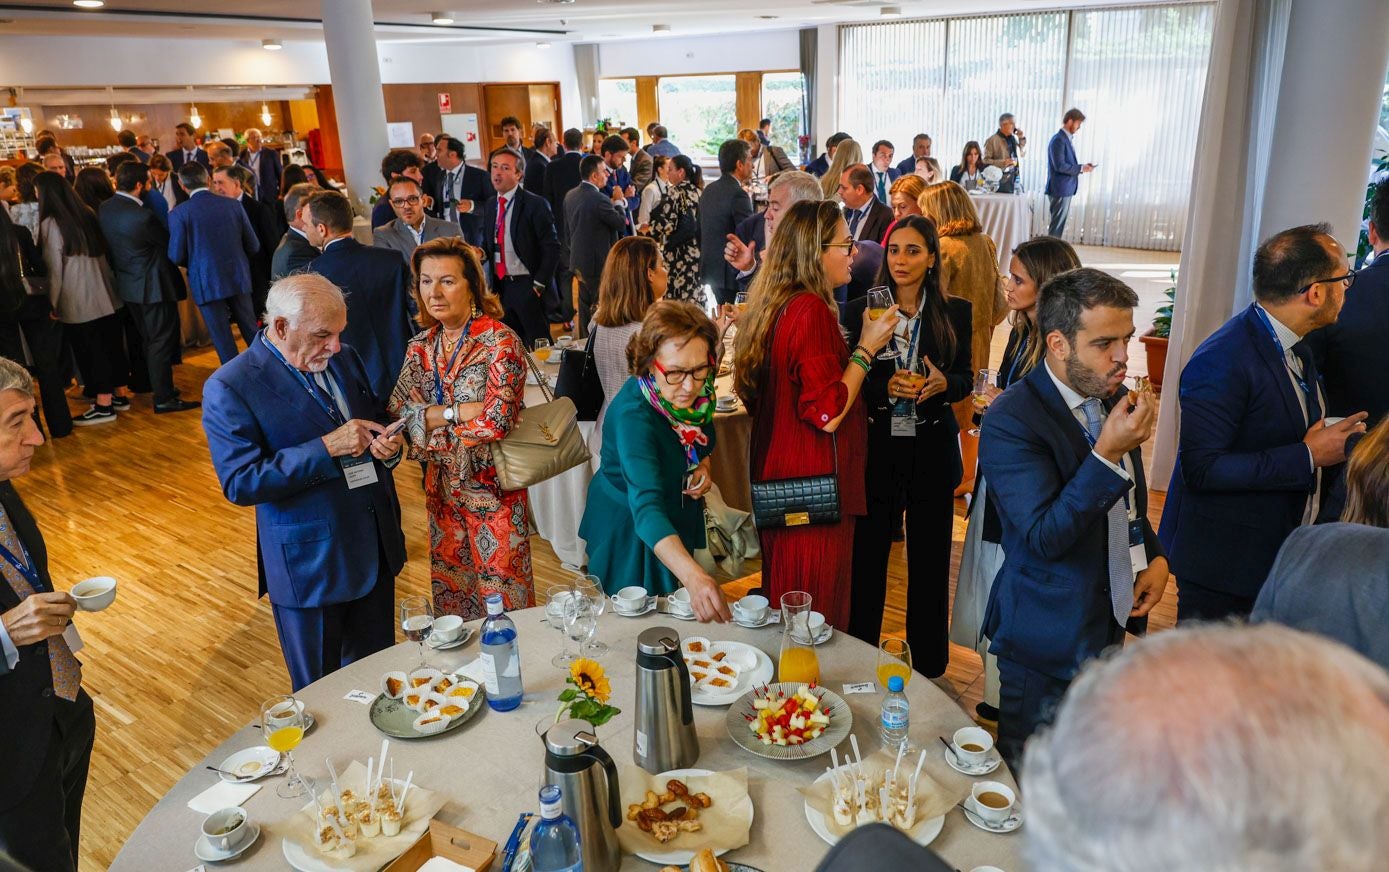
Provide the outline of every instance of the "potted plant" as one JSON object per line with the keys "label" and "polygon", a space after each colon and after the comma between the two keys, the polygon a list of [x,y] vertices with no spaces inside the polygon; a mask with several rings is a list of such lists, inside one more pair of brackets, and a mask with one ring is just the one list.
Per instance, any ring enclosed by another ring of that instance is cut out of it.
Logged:
{"label": "potted plant", "polygon": [[1145,347],[1148,367],[1148,378],[1155,392],[1160,393],[1167,354],[1176,292],[1176,269],[1170,271],[1171,285],[1164,291],[1165,301],[1156,311],[1152,324],[1152,328],[1139,337]]}

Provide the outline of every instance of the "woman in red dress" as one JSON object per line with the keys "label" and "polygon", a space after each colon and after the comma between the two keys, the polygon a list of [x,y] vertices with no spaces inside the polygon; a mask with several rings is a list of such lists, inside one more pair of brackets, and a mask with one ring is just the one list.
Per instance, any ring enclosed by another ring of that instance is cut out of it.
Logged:
{"label": "woman in red dress", "polygon": [[864,319],[860,344],[850,351],[841,333],[832,288],[848,283],[855,243],[837,205],[826,201],[796,203],[779,218],[763,262],[749,290],[749,308],[740,319],[736,345],[736,390],[754,417],[750,470],[752,481],[776,480],[831,473],[837,461],[841,519],[833,525],[811,525],[761,529],[759,534],[763,555],[762,586],[775,606],[787,590],[809,591],[815,607],[831,625],[844,630],[849,622],[853,528],[855,516],[866,514],[865,480],[866,416],[859,394],[874,356],[888,344],[896,324],[896,306],[878,320]]}

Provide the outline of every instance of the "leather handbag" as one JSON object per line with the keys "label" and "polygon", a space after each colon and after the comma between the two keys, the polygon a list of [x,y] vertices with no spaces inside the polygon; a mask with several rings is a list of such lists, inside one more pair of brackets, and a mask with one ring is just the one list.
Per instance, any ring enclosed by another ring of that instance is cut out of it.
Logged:
{"label": "leather handbag", "polygon": [[594,357],[594,345],[597,331],[596,327],[590,334],[583,349],[572,348],[565,350],[562,355],[555,391],[555,396],[569,398],[575,405],[579,421],[596,421],[605,398]]}
{"label": "leather handbag", "polygon": [[496,469],[498,484],[502,490],[515,491],[531,487],[590,460],[591,456],[579,427],[578,415],[573,401],[566,397],[553,398],[546,381],[529,352],[524,352],[530,368],[535,374],[547,402],[523,408],[511,430],[500,440],[491,444],[493,462]]}

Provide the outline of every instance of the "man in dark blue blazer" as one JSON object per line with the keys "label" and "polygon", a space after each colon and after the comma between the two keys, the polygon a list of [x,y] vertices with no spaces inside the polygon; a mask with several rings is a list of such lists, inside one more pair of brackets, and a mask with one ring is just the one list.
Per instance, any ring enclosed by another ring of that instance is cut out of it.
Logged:
{"label": "man in dark blue blazer", "polygon": [[459,224],[467,243],[480,247],[485,236],[481,214],[482,204],[495,195],[488,173],[464,163],[465,153],[464,143],[452,136],[436,140],[437,154],[437,171],[426,177],[426,193],[433,198],[433,216]]}
{"label": "man in dark blue blazer", "polygon": [[1061,238],[1068,217],[1071,199],[1078,192],[1078,175],[1093,171],[1094,164],[1079,164],[1073,146],[1073,138],[1085,119],[1084,113],[1073,107],[1064,114],[1062,127],[1051,139],[1048,146],[1048,173],[1045,191],[1049,201],[1050,217],[1048,235]]}
{"label": "man in dark blue blazer", "polygon": [[348,319],[342,292],[324,277],[305,272],[276,281],[267,300],[266,327],[244,354],[217,370],[205,384],[203,424],[215,470],[226,498],[239,506],[256,506],[259,593],[269,595],[283,654],[296,691],[340,667],[394,644],[394,581],[406,558],[392,468],[401,455],[402,436],[385,439],[381,413],[386,398],[375,395],[358,354],[339,340]]}
{"label": "man in dark blue blazer", "polygon": [[[177,147],[165,154],[169,161],[175,174],[187,163],[196,162],[211,170],[209,155],[198,145],[194,128],[188,122],[181,122],[175,126],[174,134]],[[175,198],[179,204],[188,198],[188,193],[178,185],[174,185]]]}
{"label": "man in dark blue blazer", "polygon": [[260,243],[240,202],[211,193],[207,169],[197,161],[185,164],[178,172],[179,185],[190,197],[170,212],[169,258],[177,265],[187,267],[192,296],[202,314],[221,363],[226,363],[237,355],[237,348],[229,324],[234,319],[248,347],[256,333],[256,317],[252,303],[250,258],[258,253]]}
{"label": "man in dark blue blazer", "polygon": [[873,176],[873,195],[882,205],[890,207],[890,187],[900,175],[900,170],[891,164],[896,149],[889,140],[878,140],[873,146],[868,166]]}
{"label": "man in dark blue blazer", "polygon": [[[582,182],[580,164],[584,155],[579,151],[583,142],[582,130],[571,128],[564,131],[563,140],[564,151],[554,157],[546,168],[542,193],[551,206],[561,247],[561,258],[557,278],[561,309],[558,314],[566,321],[573,320],[575,313],[573,260],[566,223],[565,201],[568,193]],[[579,325],[581,331],[585,325]]]}
{"label": "man in dark blue blazer", "polygon": [[1365,429],[1363,410],[1327,427],[1323,412],[1327,405],[1310,349],[1300,340],[1309,333],[1337,320],[1351,276],[1344,251],[1325,225],[1306,225],[1277,233],[1261,244],[1255,254],[1253,276],[1255,303],[1235,316],[1201,344],[1183,369],[1179,382],[1181,417],[1177,457],[1159,530],[1179,581],[1178,622],[1248,616],[1284,540],[1295,528],[1315,520],[1323,487],[1323,470],[1345,462],[1347,438]]}
{"label": "man in dark blue blazer", "polygon": [[932,138],[926,133],[918,133],[913,137],[911,153],[896,165],[898,176],[915,174],[916,164],[917,159],[931,157]]}
{"label": "man in dark blue blazer", "polygon": [[602,194],[601,189],[608,176],[609,167],[598,155],[585,155],[581,162],[581,170],[584,174],[583,182],[567,194],[564,205],[565,220],[569,241],[570,269],[579,282],[578,331],[581,336],[586,336],[591,318],[597,307],[601,276],[609,252],[620,237],[625,227],[625,203],[619,190],[609,197]]}
{"label": "man in dark blue blazer", "polygon": [[263,146],[263,137],[261,131],[255,128],[248,128],[244,135],[246,146],[239,154],[236,163],[247,168],[255,178],[255,198],[273,210],[278,208],[277,204],[283,171],[282,161],[278,151]]}
{"label": "man in dark blue blazer", "polygon": [[360,356],[374,393],[385,404],[394,388],[404,362],[406,345],[417,329],[413,321],[410,268],[396,251],[362,245],[352,237],[352,206],[344,195],[335,191],[317,191],[306,198],[304,207],[305,229],[308,241],[323,252],[309,266],[309,270],[327,278],[345,293],[348,316],[343,338]]}
{"label": "man in dark blue blazer", "polygon": [[836,132],[826,140],[826,151],[807,164],[806,171],[818,178],[822,177],[828,172],[829,166],[840,143],[852,138],[848,133]]}
{"label": "man in dark blue blazer", "polygon": [[1147,492],[1140,447],[1153,431],[1157,402],[1146,390],[1133,399],[1123,387],[1137,295],[1119,280],[1099,270],[1083,268],[1055,277],[1042,288],[1037,319],[1047,348],[1044,363],[994,401],[983,420],[979,461],[1001,520],[1005,559],[991,591],[982,627],[998,660],[1000,680],[999,749],[1011,766],[1019,763],[1026,739],[1049,719],[1081,665],[1112,645],[1122,644],[1126,627],[1138,633],[1146,629],[1146,615],[1162,597],[1168,581],[1167,563],[1147,518]]}
{"label": "man in dark blue blazer", "polygon": [[494,151],[489,157],[492,184],[498,194],[483,205],[483,223],[487,230],[483,243],[484,267],[493,290],[502,302],[505,313],[504,322],[520,336],[528,348],[533,347],[536,339],[549,338],[549,325],[546,317],[547,301],[553,307],[559,307],[554,281],[560,258],[560,248],[553,218],[548,204],[543,197],[525,190],[520,185],[524,171],[524,159],[519,151],[504,147]]}

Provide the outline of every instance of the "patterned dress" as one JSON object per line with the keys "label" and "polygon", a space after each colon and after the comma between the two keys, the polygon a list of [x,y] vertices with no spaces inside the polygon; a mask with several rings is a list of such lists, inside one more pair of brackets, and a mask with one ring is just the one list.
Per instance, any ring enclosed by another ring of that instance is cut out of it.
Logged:
{"label": "patterned dress", "polygon": [[703,303],[699,239],[698,203],[701,191],[692,183],[687,181],[671,188],[653,211],[651,221],[651,235],[662,246],[664,259],[669,273],[668,287],[665,298]]}
{"label": "patterned dress", "polygon": [[[515,423],[522,407],[526,369],[519,337],[501,322],[486,315],[476,315],[461,342],[463,346],[450,372],[441,345],[441,328],[437,325],[409,340],[404,365],[388,406],[392,415],[411,418],[407,428],[410,458],[425,462],[426,505],[430,520],[431,577],[436,614],[457,614],[468,620],[485,617],[485,596],[499,592],[508,610],[534,606],[527,491],[502,491],[498,485],[490,444],[503,438]],[[482,414],[426,433],[424,415],[426,405],[437,404],[436,386],[442,389],[443,404],[483,402]]]}

